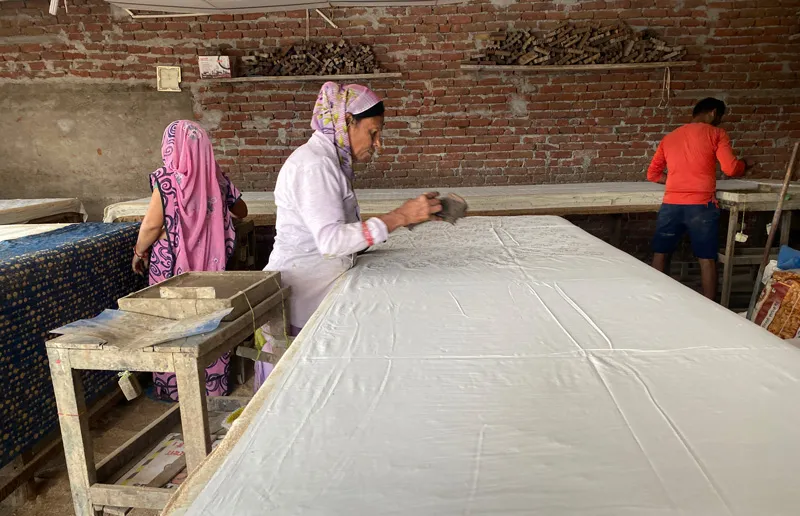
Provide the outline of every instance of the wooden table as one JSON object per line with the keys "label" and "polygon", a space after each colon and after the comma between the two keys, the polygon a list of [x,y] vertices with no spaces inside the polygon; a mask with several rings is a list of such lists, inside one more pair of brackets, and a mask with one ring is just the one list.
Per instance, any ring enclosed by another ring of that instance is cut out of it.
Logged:
{"label": "wooden table", "polygon": [[[756,266],[760,264],[763,250],[760,248],[754,253],[735,254],[736,241],[735,236],[739,227],[739,215],[744,212],[771,212],[776,209],[779,195],[780,184],[773,181],[759,182],[759,190],[744,192],[722,191],[717,193],[720,208],[729,212],[729,218],[726,235],[725,248],[718,256],[718,261],[723,264],[722,284],[720,304],[727,308],[730,302],[733,271],[734,265],[751,265]],[[780,222],[780,232],[779,245],[788,245],[791,228],[791,220],[793,212],[800,209],[800,192],[794,184],[790,189],[788,198],[784,201],[783,212]]]}
{"label": "wooden table", "polygon": [[[173,492],[159,488],[102,484],[141,451],[144,441],[153,442],[154,435],[163,434],[180,419],[182,425],[187,469],[191,474],[200,464],[211,450],[205,386],[205,367],[252,335],[255,327],[272,320],[279,327],[284,324],[289,288],[280,289],[276,281],[276,292],[245,314],[232,322],[224,322],[213,332],[143,348],[125,348],[124,343],[111,346],[100,339],[83,335],[66,335],[46,342],[76,516],[94,516],[99,506],[114,506],[163,509]],[[78,370],[117,370],[176,373],[180,403],[95,466],[82,385]]]}
{"label": "wooden table", "polygon": [[[612,214],[653,212],[658,211],[663,195],[663,186],[645,182],[610,182],[606,183],[586,183],[510,186],[410,189],[376,189],[356,190],[362,216],[366,218],[386,213],[396,208],[406,200],[435,189],[441,193],[454,192],[464,197],[470,205],[469,216],[496,216],[548,214],[552,215],[581,214]],[[248,205],[249,216],[258,226],[275,225],[276,209],[273,192],[243,192],[243,198]],[[104,222],[139,221],[143,217],[150,199],[144,198],[111,205],[105,208]]]}
{"label": "wooden table", "polygon": [[87,221],[87,215],[82,203],[76,198],[65,198],[61,199],[0,199],[0,224],[45,223],[72,223],[83,222]]}
{"label": "wooden table", "polygon": [[[443,194],[451,192],[464,196],[469,205],[469,216],[562,215],[590,215],[599,214],[612,215],[635,213],[658,212],[662,201],[664,186],[643,181],[639,182],[614,182],[474,187],[434,187],[422,189],[368,189],[356,190],[362,217],[366,218],[386,213],[396,208],[406,200],[435,189]],[[243,198],[248,205],[249,217],[258,226],[275,225],[276,209],[273,192],[243,192]],[[149,197],[110,205],[105,208],[104,222],[141,221],[149,202]],[[759,182],[744,180],[726,180],[718,182],[718,190],[736,191],[755,190],[759,188]]]}

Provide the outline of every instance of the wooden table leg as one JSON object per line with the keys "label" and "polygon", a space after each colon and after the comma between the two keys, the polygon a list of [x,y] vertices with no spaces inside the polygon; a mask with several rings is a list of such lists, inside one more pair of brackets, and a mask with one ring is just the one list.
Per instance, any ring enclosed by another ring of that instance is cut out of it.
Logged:
{"label": "wooden table leg", "polygon": [[205,380],[206,380],[205,367],[201,366],[197,358],[179,353],[173,354],[180,407],[182,431],[187,468],[189,473],[195,470],[210,452],[211,448],[207,408]]}
{"label": "wooden table leg", "polygon": [[738,217],[738,207],[731,207],[729,213],[729,217],[726,240],[724,255],[725,258],[723,266],[722,285],[720,304],[726,308],[729,306],[731,290],[731,285],[733,270],[733,261],[735,245],[735,235],[737,231]]}
{"label": "wooden table leg", "polygon": [[611,217],[614,222],[614,228],[613,233],[611,239],[611,244],[615,247],[619,249],[621,246],[622,228],[623,218],[622,214],[616,214]]}
{"label": "wooden table leg", "polygon": [[90,497],[90,486],[96,483],[96,471],[91,439],[88,426],[88,416],[82,382],[79,372],[71,368],[68,350],[48,349],[48,355],[66,461],[76,516],[94,516],[98,514],[94,509]]}
{"label": "wooden table leg", "polygon": [[788,245],[790,236],[791,229],[792,215],[793,211],[784,211],[781,216],[780,227],[780,246]]}

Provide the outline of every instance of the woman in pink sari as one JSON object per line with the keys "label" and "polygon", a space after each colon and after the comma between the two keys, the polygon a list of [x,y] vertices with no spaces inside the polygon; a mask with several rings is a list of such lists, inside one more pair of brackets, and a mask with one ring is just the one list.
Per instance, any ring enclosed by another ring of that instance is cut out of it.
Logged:
{"label": "woman in pink sari", "polygon": [[[142,274],[149,268],[149,284],[153,285],[179,274],[191,271],[223,271],[234,249],[235,234],[232,217],[243,218],[247,216],[247,208],[238,190],[221,171],[215,159],[211,141],[204,129],[193,121],[181,120],[172,123],[165,130],[162,141],[162,155],[164,166],[150,175],[150,182],[153,193],[135,245],[132,267],[135,272]],[[206,390],[208,395],[228,395],[229,355],[224,355],[207,368]],[[174,373],[154,373],[155,393],[158,398],[177,401],[178,395]]]}

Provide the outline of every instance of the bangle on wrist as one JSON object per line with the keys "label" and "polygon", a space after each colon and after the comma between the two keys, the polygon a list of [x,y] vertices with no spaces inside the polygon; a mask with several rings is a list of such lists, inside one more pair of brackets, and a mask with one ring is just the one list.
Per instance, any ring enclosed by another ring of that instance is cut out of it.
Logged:
{"label": "bangle on wrist", "polygon": [[144,259],[144,255],[139,253],[136,248],[136,246],[134,246],[133,249],[133,251],[136,257],[137,257],[140,259]]}

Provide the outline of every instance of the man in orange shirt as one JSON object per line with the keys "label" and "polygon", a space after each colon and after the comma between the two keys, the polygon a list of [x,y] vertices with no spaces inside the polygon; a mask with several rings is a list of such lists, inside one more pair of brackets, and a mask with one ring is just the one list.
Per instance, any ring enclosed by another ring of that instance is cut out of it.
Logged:
{"label": "man in orange shirt", "polygon": [[716,164],[718,160],[724,175],[731,177],[742,176],[750,164],[735,157],[726,131],[718,127],[726,110],[724,101],[707,97],[695,106],[692,121],[670,133],[662,140],[648,169],[647,176],[649,181],[666,185],[664,199],[658,215],[656,233],[652,243],[654,254],[653,267],[664,273],[670,255],[674,252],[683,235],[688,232],[693,251],[700,262],[703,294],[712,300],[716,299],[717,281],[716,261],[718,252],[719,222],[719,210],[716,199]]}

